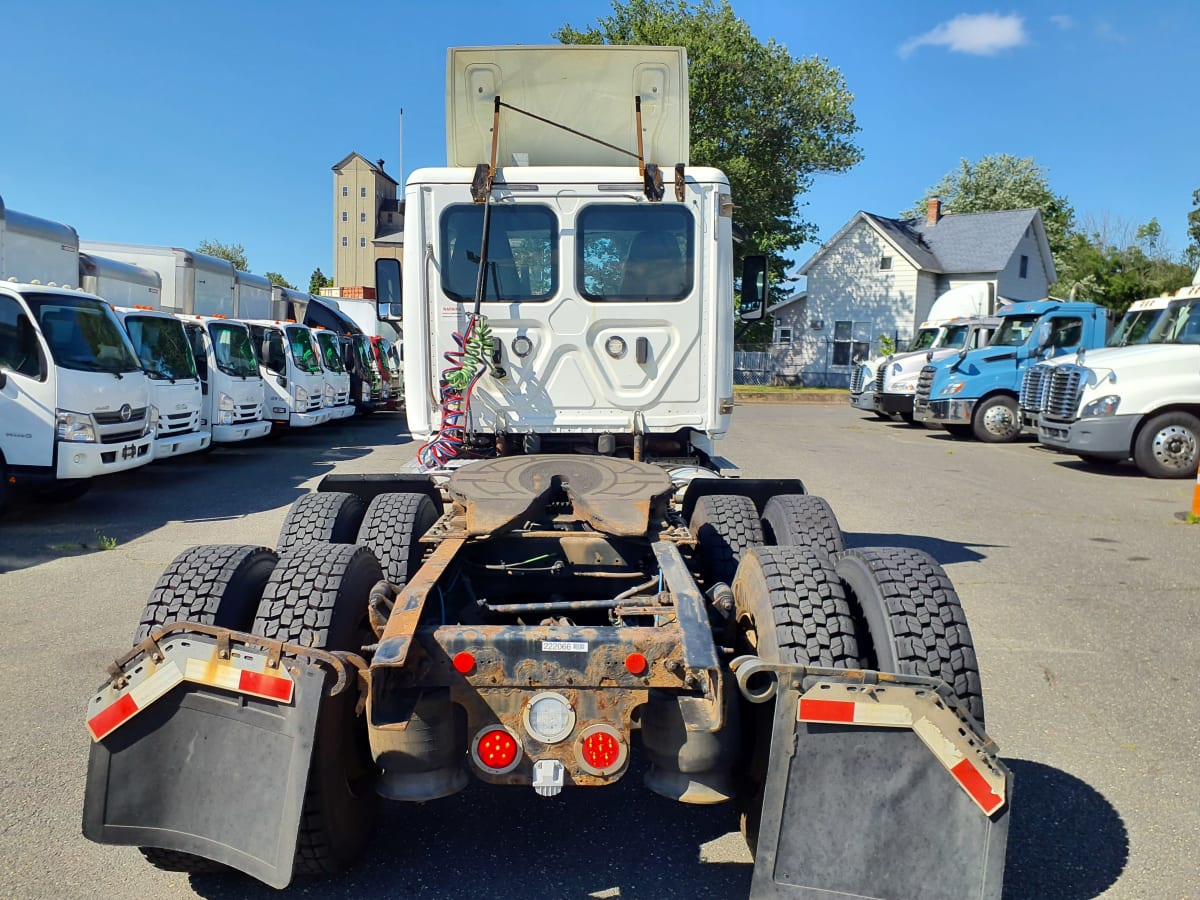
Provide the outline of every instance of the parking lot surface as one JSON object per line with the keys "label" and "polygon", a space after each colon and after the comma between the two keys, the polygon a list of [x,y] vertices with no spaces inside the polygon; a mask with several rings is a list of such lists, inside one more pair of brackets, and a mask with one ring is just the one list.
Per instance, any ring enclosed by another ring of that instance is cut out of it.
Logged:
{"label": "parking lot surface", "polygon": [[[927,550],[944,564],[963,600],[978,649],[991,732],[1016,778],[1005,895],[1010,898],[1194,898],[1200,896],[1200,817],[1196,813],[1200,711],[1195,674],[1200,587],[1195,580],[1200,528],[1180,521],[1193,495],[1191,482],[1147,480],[1125,465],[1096,470],[1027,442],[994,447],[865,417],[849,407],[739,405],[722,452],[748,476],[793,476],[830,501],[852,546],[901,545]],[[241,877],[189,876],[155,871],[133,849],[92,845],[79,834],[87,745],[83,709],[110,661],[129,646],[141,609],[161,572],[180,550],[199,543],[273,543],[289,503],[329,472],[388,472],[412,458],[415,448],[398,413],[381,415],[113,476],[73,505],[25,505],[0,523],[0,668],[6,687],[5,725],[0,741],[0,897],[72,898],[411,897],[746,897],[751,862],[730,808],[680,806],[647,791],[636,768],[614,788],[539,798],[532,791],[472,786],[454,797],[420,806],[387,808],[366,860],[352,872],[324,881],[298,882],[283,895]]]}

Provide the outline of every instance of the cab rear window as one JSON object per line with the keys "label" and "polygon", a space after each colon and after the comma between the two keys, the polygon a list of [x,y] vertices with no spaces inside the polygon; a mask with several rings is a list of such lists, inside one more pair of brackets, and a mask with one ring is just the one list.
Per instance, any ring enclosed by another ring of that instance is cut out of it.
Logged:
{"label": "cab rear window", "polygon": [[671,301],[684,299],[692,292],[694,280],[694,220],[688,208],[679,205],[621,204],[597,204],[582,209],[577,222],[577,255],[578,289],[584,298],[593,301]]}
{"label": "cab rear window", "polygon": [[[508,206],[498,204],[492,207],[483,302],[535,302],[549,299],[558,288],[558,232],[555,214],[550,208],[536,205]],[[441,283],[443,292],[456,302],[474,301],[479,271],[483,216],[483,206],[470,204],[450,206],[442,215],[440,225],[441,259]]]}

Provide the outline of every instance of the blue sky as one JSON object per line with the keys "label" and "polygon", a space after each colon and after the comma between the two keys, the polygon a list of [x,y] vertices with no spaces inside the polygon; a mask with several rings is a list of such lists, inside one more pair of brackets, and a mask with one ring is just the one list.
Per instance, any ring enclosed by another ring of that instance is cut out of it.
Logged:
{"label": "blue sky", "polygon": [[[582,28],[611,10],[610,3],[579,0],[566,4],[464,0],[440,3],[275,2],[270,0],[176,4],[138,0],[31,2],[0,0],[5,65],[0,87],[0,194],[9,208],[72,224],[85,239],[193,247],[204,238],[243,244],[254,272],[278,271],[304,288],[314,267],[332,271],[332,166],[353,149],[399,173],[400,108],[404,109],[403,171],[444,162],[444,54],[447,46],[551,42],[550,33],[565,22]],[[894,216],[965,158],[1004,152],[1033,158],[1047,169],[1052,190],[1067,195],[1081,220],[1131,228],[1157,217],[1173,250],[1183,250],[1192,191],[1200,186],[1200,117],[1198,113],[1200,6],[1195,0],[982,4],[734,0],[734,8],[760,39],[775,38],[795,56],[820,55],[842,71],[853,94],[865,161],[845,175],[819,176],[803,211],[827,240],[859,209]],[[801,262],[817,248],[810,244],[795,253]]]}

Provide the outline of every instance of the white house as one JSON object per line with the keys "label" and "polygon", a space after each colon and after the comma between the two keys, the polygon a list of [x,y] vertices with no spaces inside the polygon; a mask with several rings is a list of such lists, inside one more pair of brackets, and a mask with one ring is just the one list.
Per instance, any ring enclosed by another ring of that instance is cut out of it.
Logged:
{"label": "white house", "polygon": [[1057,277],[1039,210],[1029,209],[967,214],[942,214],[939,199],[932,198],[925,219],[892,219],[860,211],[799,269],[808,278],[804,301],[779,303],[775,323],[776,342],[791,342],[795,371],[806,383],[847,384],[852,361],[869,357],[883,335],[904,344],[925,319],[934,301],[948,290],[970,283],[984,282],[993,285],[992,296],[1013,301],[1042,299]]}

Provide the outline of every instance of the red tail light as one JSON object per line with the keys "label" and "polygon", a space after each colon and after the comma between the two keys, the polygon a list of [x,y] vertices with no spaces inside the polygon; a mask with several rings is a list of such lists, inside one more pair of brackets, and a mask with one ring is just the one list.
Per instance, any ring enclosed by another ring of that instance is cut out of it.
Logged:
{"label": "red tail light", "polygon": [[598,724],[584,729],[576,746],[577,758],[585,770],[594,775],[609,775],[618,772],[626,763],[628,756],[628,747],[618,731],[610,725]]}
{"label": "red tail light", "polygon": [[473,743],[472,754],[477,764],[486,771],[502,774],[512,770],[520,760],[521,749],[516,737],[506,729],[501,727],[492,727],[480,732]]}

